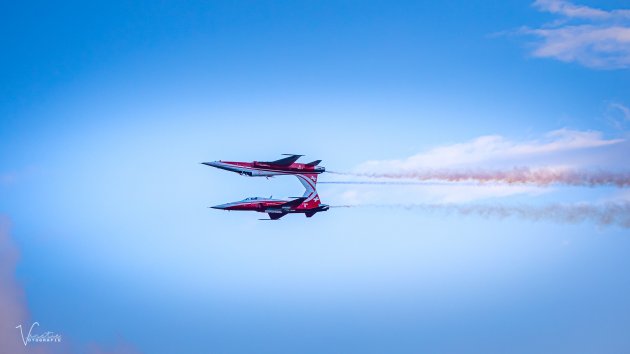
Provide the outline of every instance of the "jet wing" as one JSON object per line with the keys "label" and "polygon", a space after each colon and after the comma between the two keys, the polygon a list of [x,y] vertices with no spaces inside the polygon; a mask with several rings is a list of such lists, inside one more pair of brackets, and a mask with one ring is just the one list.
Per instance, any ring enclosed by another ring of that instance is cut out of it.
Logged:
{"label": "jet wing", "polygon": [[296,207],[298,206],[308,198],[304,197],[300,197],[278,206],[281,207]]}
{"label": "jet wing", "polygon": [[286,215],[286,213],[268,213],[270,220],[277,220]]}
{"label": "jet wing", "polygon": [[284,154],[282,155],[287,155],[289,156],[275,161],[266,162],[262,162],[262,163],[271,164],[277,165],[288,166],[296,162],[302,155]]}

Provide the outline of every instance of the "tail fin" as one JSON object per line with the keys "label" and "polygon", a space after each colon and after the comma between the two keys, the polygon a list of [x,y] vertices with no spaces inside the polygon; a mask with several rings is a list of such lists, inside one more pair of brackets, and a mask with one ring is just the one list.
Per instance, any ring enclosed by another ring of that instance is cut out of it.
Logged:
{"label": "tail fin", "polygon": [[306,200],[302,204],[303,208],[307,209],[314,208],[320,205],[320,199],[316,190],[317,174],[299,174],[294,176],[298,178],[305,188],[305,192],[303,196]]}
{"label": "tail fin", "polygon": [[310,166],[317,166],[320,162],[321,164],[322,160],[317,160],[310,162],[305,164],[305,165]]}
{"label": "tail fin", "polygon": [[303,155],[289,154],[282,154],[287,156],[289,156],[278,160],[266,162],[262,162],[264,163],[277,165],[288,166],[294,163]]}

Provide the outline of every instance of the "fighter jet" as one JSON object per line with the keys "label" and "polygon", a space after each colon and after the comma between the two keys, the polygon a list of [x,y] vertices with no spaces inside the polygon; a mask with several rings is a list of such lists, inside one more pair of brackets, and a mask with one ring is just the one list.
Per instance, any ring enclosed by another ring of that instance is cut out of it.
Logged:
{"label": "fighter jet", "polygon": [[282,155],[289,156],[275,161],[265,162],[258,161],[250,162],[217,161],[211,162],[203,162],[202,164],[238,173],[242,175],[251,176],[258,176],[269,177],[279,175],[316,174],[325,173],[325,167],[317,166],[322,160],[317,160],[307,163],[295,163],[303,155],[287,154]]}
{"label": "fighter jet", "polygon": [[305,175],[295,175],[303,185],[306,190],[303,196],[290,200],[286,200],[256,197],[251,197],[240,201],[213,206],[214,209],[242,211],[254,211],[268,213],[270,220],[276,220],[290,213],[303,213],[307,217],[311,217],[318,212],[327,211],[329,206],[321,203],[317,191],[315,190],[316,174],[307,174]]}
{"label": "fighter jet", "polygon": [[305,202],[306,198],[302,197],[291,200],[284,200],[256,197],[251,197],[240,201],[214,206],[211,208],[232,211],[232,210],[249,211],[254,211],[268,213],[270,220],[276,220],[290,213],[303,213],[307,217],[311,217],[318,212],[325,211],[329,209],[328,205],[323,204],[311,205],[315,203],[309,203]]}

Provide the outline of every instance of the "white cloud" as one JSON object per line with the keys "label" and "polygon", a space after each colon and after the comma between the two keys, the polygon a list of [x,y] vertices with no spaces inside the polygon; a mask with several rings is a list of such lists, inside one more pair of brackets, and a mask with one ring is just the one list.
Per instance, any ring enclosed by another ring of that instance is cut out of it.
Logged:
{"label": "white cloud", "polygon": [[611,125],[615,128],[619,130],[625,131],[627,125],[630,121],[630,108],[622,104],[618,103],[610,103],[607,110],[606,114],[606,118]]}
{"label": "white cloud", "polygon": [[25,294],[21,285],[17,280],[15,276],[15,272],[19,256],[19,252],[13,241],[9,232],[9,219],[0,214],[0,314],[0,346],[8,353],[40,353],[38,354],[50,353],[49,348],[33,347],[25,347],[22,342],[19,332],[15,327],[21,324],[25,326],[32,322],[26,302]]}
{"label": "white cloud", "polygon": [[604,139],[601,132],[593,131],[581,131],[566,129],[561,129],[546,133],[541,139],[518,142],[499,135],[489,135],[479,137],[467,142],[437,147],[432,149],[401,160],[391,160],[369,161],[362,164],[357,168],[357,172],[405,171],[422,169],[449,168],[478,164],[483,162],[487,165],[494,163],[526,161],[528,159],[565,152],[606,146],[621,143],[623,139]]}
{"label": "white cloud", "polygon": [[624,120],[629,121],[630,121],[630,108],[627,107],[627,106],[617,103],[612,103],[611,102],[610,107],[617,110],[621,113]]}
{"label": "white cloud", "polygon": [[523,29],[522,33],[529,34],[540,38],[532,53],[534,57],[551,58],[566,62],[576,62],[591,68],[613,69],[626,68],[630,67],[630,10],[622,9],[607,11],[586,6],[576,5],[568,1],[556,0],[538,0],[533,4],[539,10],[552,13],[561,16],[558,20],[541,28],[532,29],[528,28]]}
{"label": "white cloud", "polygon": [[576,5],[568,1],[560,0],[538,0],[534,2],[534,6],[540,10],[543,11],[561,15],[570,18],[597,20],[608,20],[618,18],[630,18],[630,10],[624,10],[626,9],[607,11],[580,5]]}
{"label": "white cloud", "polygon": [[[409,157],[400,159],[366,161],[348,173],[329,176],[332,180],[373,184],[358,184],[351,187],[337,185],[331,194],[339,197],[329,201],[333,204],[423,203],[455,203],[520,196],[536,196],[553,192],[546,181],[563,180],[565,171],[570,178],[582,177],[568,173],[575,169],[595,169],[602,173],[600,167],[619,166],[627,154],[618,154],[618,150],[628,149],[624,139],[605,139],[601,132],[560,129],[543,134],[540,138],[518,141],[499,135],[481,136],[465,142],[436,147]],[[519,178],[531,179],[532,183],[520,183]],[[385,187],[377,183],[392,184]],[[608,181],[613,179],[603,178]]]}

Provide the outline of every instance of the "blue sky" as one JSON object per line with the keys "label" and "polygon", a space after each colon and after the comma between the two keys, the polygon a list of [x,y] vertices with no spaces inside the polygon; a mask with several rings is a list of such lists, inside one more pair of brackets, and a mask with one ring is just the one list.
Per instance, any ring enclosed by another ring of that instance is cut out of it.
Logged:
{"label": "blue sky", "polygon": [[[270,160],[282,153],[301,153],[334,171],[362,171],[366,168],[425,168],[421,161],[436,161],[458,169],[457,158],[476,167],[521,166],[627,171],[630,88],[630,19],[622,1],[570,2],[547,0],[494,2],[480,1],[362,1],[118,2],[8,3],[1,5],[0,40],[5,55],[0,56],[0,209],[20,257],[12,274],[30,314],[10,320],[39,321],[44,328],[63,334],[66,345],[79,353],[93,345],[104,351],[158,353],[342,352],[523,353],[618,353],[630,349],[630,293],[628,228],[585,221],[575,223],[434,212],[395,207],[394,203],[515,203],[524,204],[629,202],[628,188],[520,185],[388,186],[319,185],[319,194],[325,204],[363,204],[355,208],[336,208],[309,219],[292,214],[277,222],[259,222],[260,214],[217,211],[206,207],[252,196],[301,196],[302,185],[294,178],[259,179],[242,177],[198,164],[210,160]],[[339,176],[323,174],[319,181],[340,180]],[[41,351],[59,350],[52,344],[40,344]],[[0,338],[19,341],[17,332]]]}

